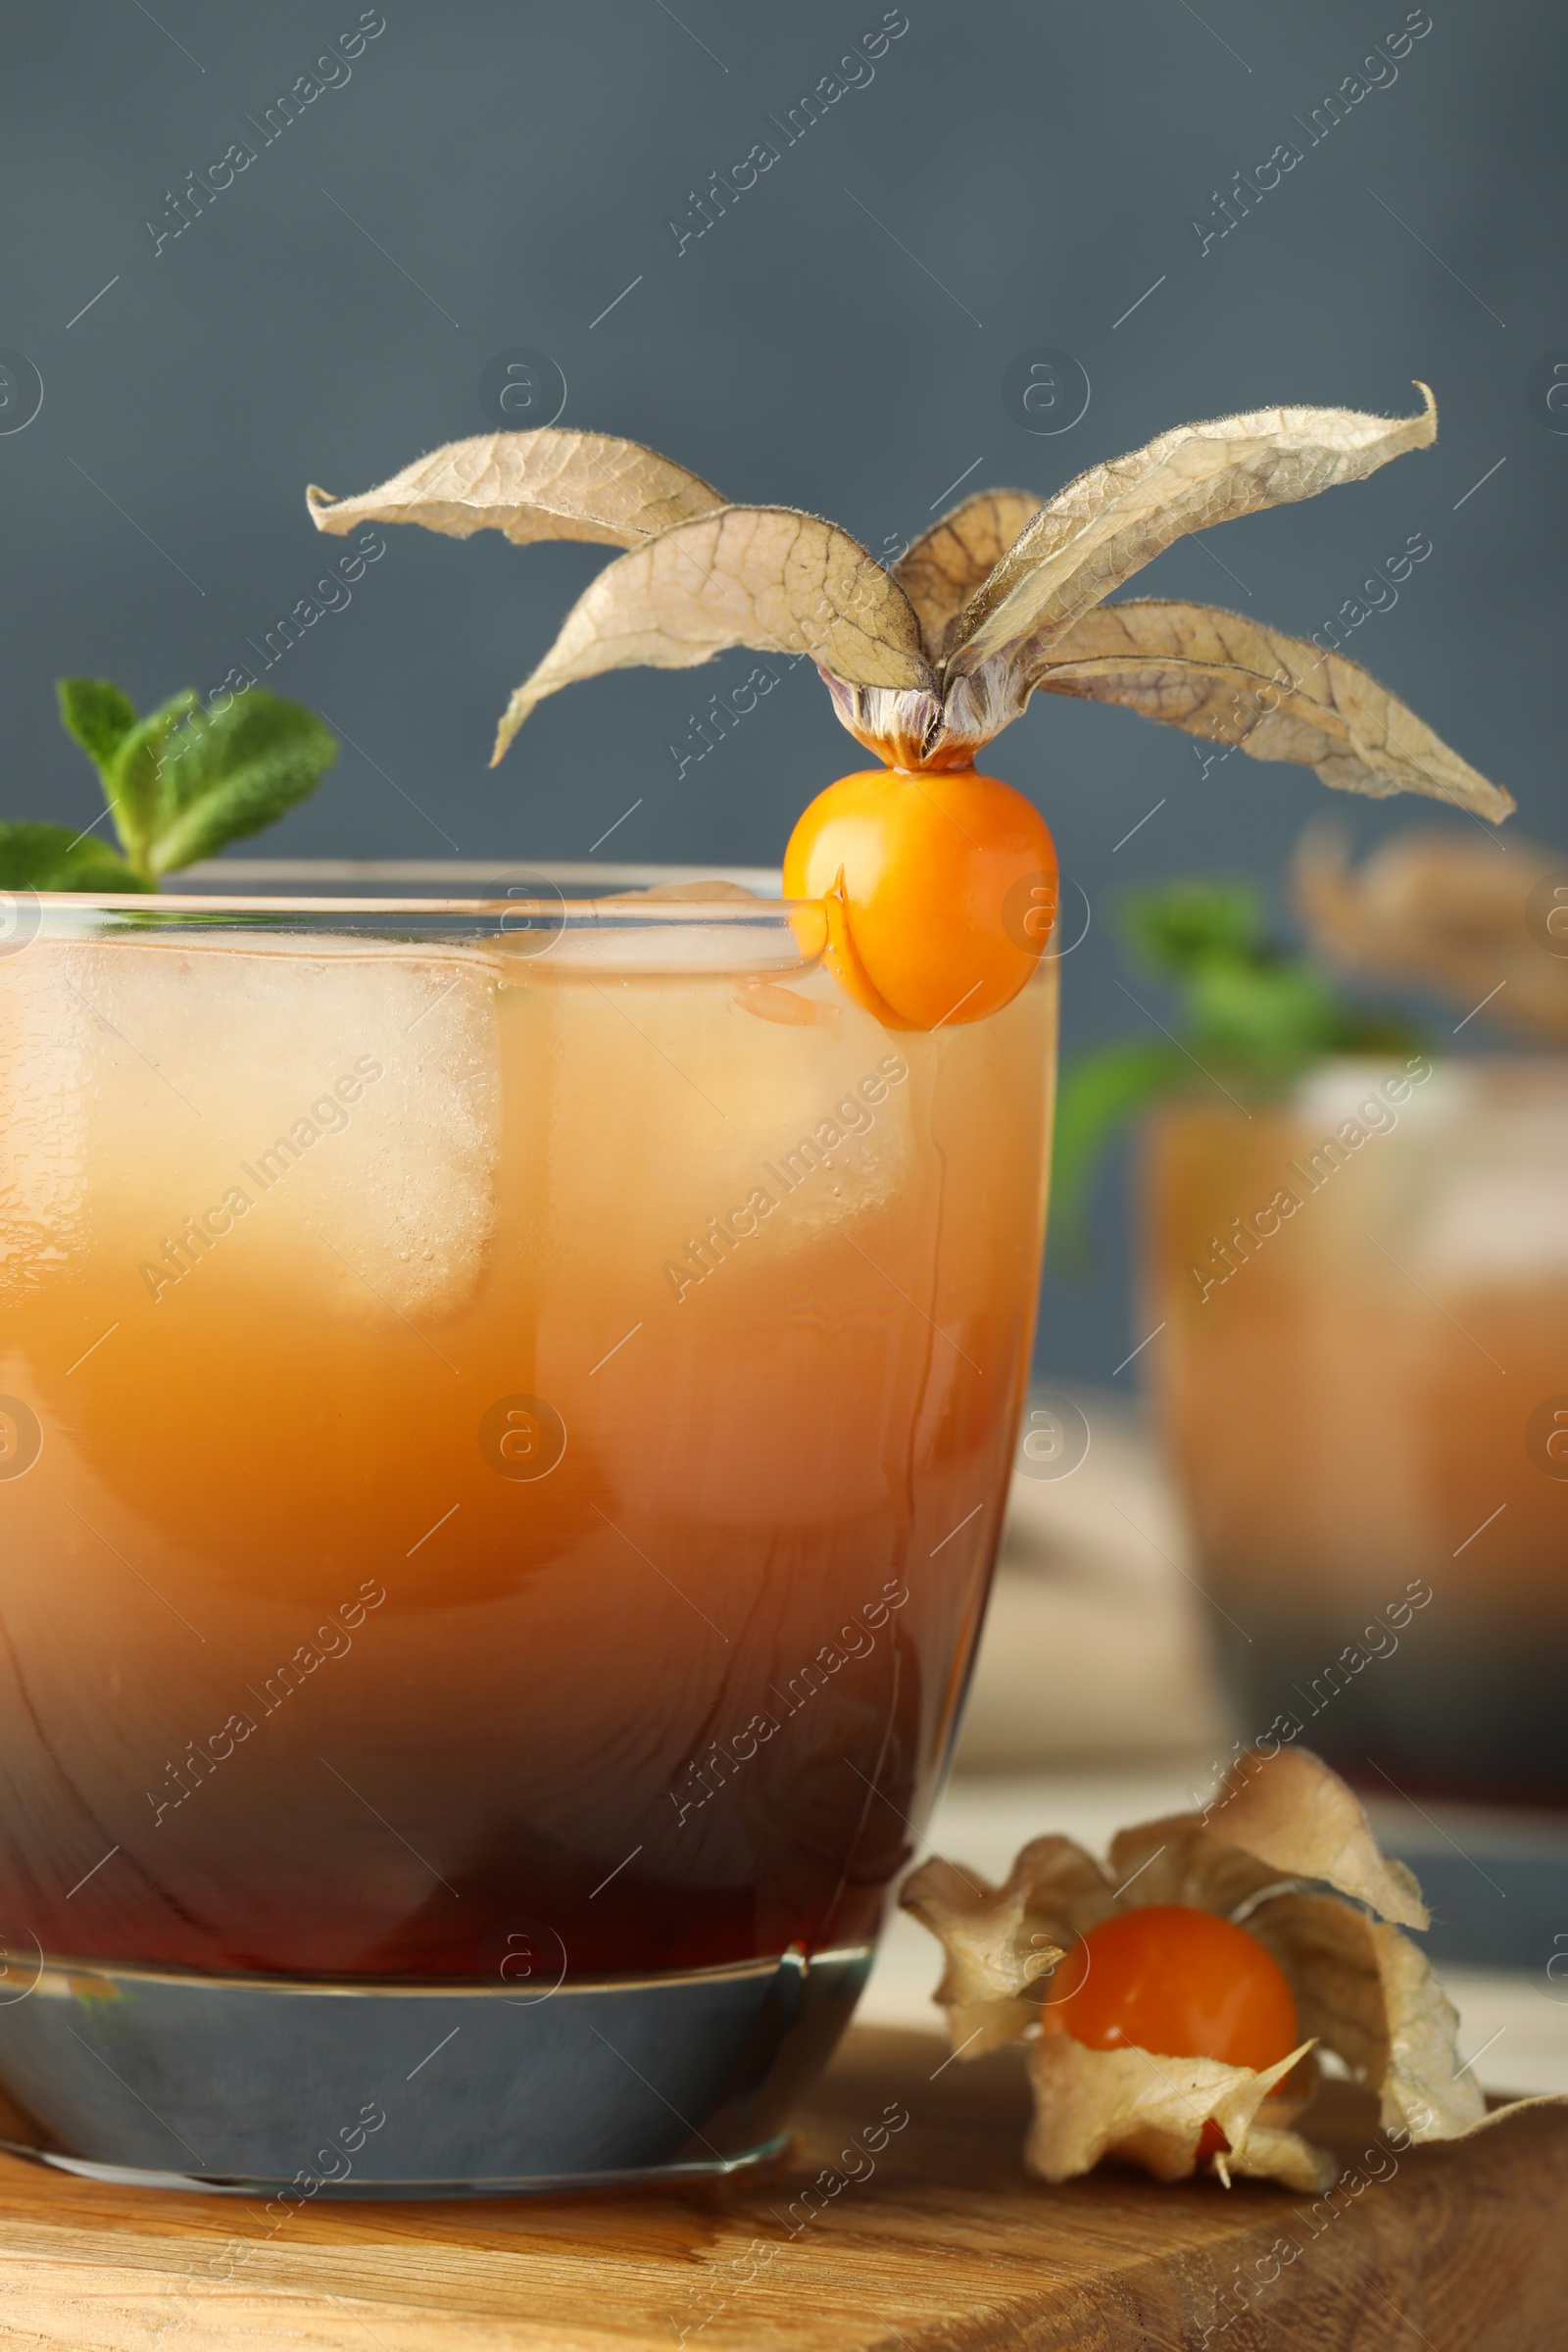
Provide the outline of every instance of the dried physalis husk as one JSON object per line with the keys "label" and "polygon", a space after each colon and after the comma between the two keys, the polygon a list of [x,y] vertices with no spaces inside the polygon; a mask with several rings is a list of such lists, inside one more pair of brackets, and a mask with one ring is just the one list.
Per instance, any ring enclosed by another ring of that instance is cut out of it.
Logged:
{"label": "dried physalis husk", "polygon": [[[1382,2128],[1416,2142],[1463,2136],[1489,2119],[1475,2077],[1457,2062],[1457,2017],[1420,1949],[1400,1931],[1430,1924],[1412,1874],[1381,1853],[1363,1807],[1344,1782],[1308,1750],[1284,1748],[1238,1757],[1207,1809],[1140,1825],[1118,1835],[1103,1865],[1067,1838],[1044,1838],[1023,1848],[1004,1889],[982,1887],[937,1861],[912,1874],[900,1900],[942,1939],[948,1963],[936,1999],[948,2009],[953,2045],[966,2056],[1035,2030],[1050,1988],[1020,1970],[1027,1950],[1070,1945],[1112,1913],[1152,1905],[1185,1905],[1241,1921],[1282,1967],[1296,2001],[1303,2046],[1268,2073],[1145,2050],[1090,2050],[1059,2032],[1037,2034],[1029,2053],[1036,2112],[1025,2154],[1032,2170],[1051,2180],[1068,2179],[1113,2151],[1169,2180],[1206,2169],[1316,2187],[1325,2159],[1290,2128],[1301,2102],[1267,2094],[1299,2065],[1296,2087],[1312,2087],[1311,2046],[1334,2050],[1354,2078],[1378,2093]],[[1203,2126],[1212,2119],[1230,2146],[1206,2157]]]}
{"label": "dried physalis husk", "polygon": [[692,667],[734,646],[811,658],[838,677],[869,686],[922,691],[931,683],[913,612],[905,595],[858,543],[835,525],[789,509],[733,507],[674,526],[609,564],[574,606],[549,654],[513,696],[497,736],[497,760],[538,701],[572,682],[623,666]]}
{"label": "dried physalis husk", "polygon": [[1277,408],[1173,428],[1134,453],[1091,468],[1046,501],[1029,491],[998,488],[971,495],[917,538],[889,573],[847,531],[791,508],[726,505],[707,482],[634,443],[558,428],[475,438],[430,453],[375,491],[337,501],[313,488],[307,500],[318,528],[341,533],[360,520],[414,521],[460,536],[494,526],[515,540],[586,537],[628,549],[579,598],[545,659],[514,694],[497,735],[497,760],[537,703],[566,685],[620,666],[694,666],[734,646],[813,659],[846,728],[900,770],[961,768],[1042,690],[1114,703],[1262,759],[1310,764],[1327,784],[1375,796],[1410,789],[1497,819],[1513,805],[1356,665],[1213,608],[1133,602],[1099,611],[1103,599],[1182,535],[1360,479],[1400,453],[1432,443],[1436,407],[1425,387],[1420,415],[1393,419],[1343,409]]}
{"label": "dried physalis husk", "polygon": [[1529,926],[1529,900],[1539,885],[1568,867],[1568,856],[1512,834],[1505,859],[1482,839],[1412,828],[1390,836],[1352,872],[1346,841],[1335,827],[1310,827],[1298,846],[1293,872],[1295,905],[1315,952],[1355,977],[1436,989],[1468,1010],[1486,998],[1488,1017],[1534,1035],[1568,1044],[1568,953],[1544,954]]}
{"label": "dried physalis husk", "polygon": [[[1036,2113],[1023,2150],[1026,2164],[1037,2176],[1054,2183],[1080,2176],[1108,2154],[1137,2165],[1164,2182],[1185,2180],[1210,2164],[1227,2185],[1234,2176],[1271,2178],[1311,2194],[1326,2185],[1336,2168],[1280,2120],[1258,2122],[1263,2103],[1309,2052],[1308,2042],[1263,2073],[1203,2058],[1165,2056],[1134,2047],[1097,2051],[1059,2034],[1042,2036],[1030,2054]],[[1211,2124],[1224,2137],[1226,2148],[1207,2156],[1205,2133]],[[1270,2102],[1273,2116],[1296,2113],[1296,2103]]]}
{"label": "dried physalis husk", "polygon": [[[1403,1863],[1383,1856],[1362,1804],[1346,1783],[1310,1750],[1282,1745],[1272,1752],[1249,1751],[1234,1762],[1198,1824],[1205,1836],[1282,1877],[1320,1881],[1387,1918],[1419,1931],[1431,1923],[1414,1876]],[[1180,1866],[1200,1882],[1235,1866],[1194,1840],[1185,1848]],[[1111,1850],[1113,1868],[1126,1839],[1147,1843],[1155,1825],[1121,1834]],[[1168,1825],[1179,1832],[1190,1817],[1178,1817]]]}
{"label": "dried physalis husk", "polygon": [[[1024,492],[986,491],[961,505],[913,545],[895,571],[914,600],[943,699],[939,722],[901,697],[826,679],[844,724],[874,749],[927,726],[921,765],[956,765],[1019,714],[1037,689],[1115,703],[1261,759],[1308,764],[1333,787],[1378,796],[1412,789],[1499,819],[1513,805],[1356,665],[1211,607],[1143,602],[1097,609],[1104,598],[1182,535],[1363,477],[1401,452],[1430,444],[1436,433],[1436,406],[1424,385],[1421,415],[1393,420],[1345,410],[1276,409],[1172,429],[1138,452],[1092,468],[1043,504]],[[1001,529],[1025,514],[1017,535],[981,578],[975,575]]]}
{"label": "dried physalis husk", "polygon": [[1307,764],[1329,787],[1377,798],[1410,790],[1499,821],[1515,806],[1510,796],[1482,776],[1360,666],[1315,646],[1214,607],[1178,602],[1131,600],[1101,608],[1076,623],[1029,664],[1026,681],[1031,688],[1111,703],[1259,760]]}
{"label": "dried physalis husk", "polygon": [[1029,1932],[1029,1858],[1035,1849],[1027,1847],[1001,1888],[939,1858],[923,1866],[906,1882],[900,1901],[941,1939],[947,1964],[935,1998],[946,2010],[955,2048],[972,2057],[1020,2036],[1037,2015],[1036,2005],[1025,1997],[1030,1986],[1063,1957],[1064,1946]]}
{"label": "dried physalis husk", "polygon": [[929,661],[940,665],[950,651],[962,613],[990,574],[1045,502],[1032,492],[1003,489],[972,493],[910,543],[892,569],[914,609]]}
{"label": "dried physalis husk", "polygon": [[1025,669],[1085,613],[1181,536],[1365,477],[1395,457],[1436,439],[1436,405],[1429,388],[1419,385],[1425,406],[1419,416],[1390,419],[1348,410],[1282,407],[1171,428],[1140,450],[1091,468],[1047,501],[974,595],[959,621],[949,672],[970,676],[990,662]]}
{"label": "dried physalis husk", "polygon": [[612,436],[554,427],[521,432],[500,432],[451,443],[414,462],[373,490],[344,499],[310,485],[306,506],[319,530],[341,536],[363,522],[414,523],[464,539],[483,528],[497,528],[516,544],[566,538],[631,548],[680,522],[724,507],[723,497],[702,478],[640,444]]}

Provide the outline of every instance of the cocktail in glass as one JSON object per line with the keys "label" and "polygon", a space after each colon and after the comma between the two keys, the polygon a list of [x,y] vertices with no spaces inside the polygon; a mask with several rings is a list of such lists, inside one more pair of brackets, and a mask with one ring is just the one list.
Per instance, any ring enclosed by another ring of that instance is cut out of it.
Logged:
{"label": "cocktail in glass", "polygon": [[0,959],[0,2065],[13,2143],[138,2176],[431,2191],[564,2183],[675,2167],[729,2168],[777,2143],[790,2098],[829,2051],[863,1980],[890,1883],[915,1849],[949,1748],[984,1604],[1027,1369],[1042,1238],[1055,999],[1053,961],[992,1018],[922,1033],[886,1030],[826,970],[823,908],[740,899],[447,906],[39,900]]}
{"label": "cocktail in glass", "polygon": [[1560,1696],[1568,1631],[1568,1070],[1552,1058],[1436,1063],[1419,1054],[1406,1063],[1329,1062],[1279,1105],[1182,1104],[1160,1113],[1150,1134],[1148,1294],[1160,1410],[1246,1737],[1299,1739],[1377,1793],[1396,1786],[1463,1800],[1560,1804],[1568,1793]]}

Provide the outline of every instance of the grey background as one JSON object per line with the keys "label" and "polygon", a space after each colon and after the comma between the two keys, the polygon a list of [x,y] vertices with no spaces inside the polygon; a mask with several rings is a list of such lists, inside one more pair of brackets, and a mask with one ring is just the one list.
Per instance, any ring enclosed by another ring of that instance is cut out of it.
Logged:
{"label": "grey background", "polygon": [[[55,0],[3,10],[0,337],[42,371],[43,411],[0,445],[6,586],[4,813],[86,824],[98,808],[92,775],[55,724],[51,679],[67,669],[115,675],[144,705],[188,682],[210,691],[341,553],[311,529],[303,486],[361,490],[438,442],[480,430],[479,371],[506,345],[543,346],[569,382],[564,420],[644,438],[743,499],[791,503],[834,516],[879,552],[925,525],[957,478],[1045,490],[1175,421],[1284,400],[1408,411],[1416,374],[1438,391],[1442,440],[1357,488],[1172,550],[1140,587],[1219,602],[1309,634],[1414,530],[1435,552],[1348,649],[1521,802],[1520,826],[1565,846],[1562,513],[1568,444],[1530,414],[1526,373],[1568,330],[1562,264],[1566,20],[1527,0],[1432,0],[1431,28],[1326,137],[1296,124],[1407,19],[1404,6],[1227,0],[907,2],[908,31],[793,146],[773,123],[883,17],[879,2],[576,0],[572,6],[385,0],[385,31],[270,146],[247,127],[361,14],[354,2]],[[602,555],[406,533],[266,680],[322,709],[356,749],[265,846],[299,855],[580,857],[639,798],[603,858],[770,864],[805,800],[860,760],[806,665],[681,781],[667,747],[708,693],[747,674],[747,654],[701,673],[625,673],[547,702],[496,775],[485,764],[496,717]],[[1097,919],[1064,970],[1066,1051],[1136,1026],[1110,926],[1118,887],[1174,872],[1240,871],[1277,885],[1300,823],[1328,804],[1309,773],[1232,759],[1203,778],[1188,739],[1114,711],[1043,700],[986,761],[1043,807]],[[1047,1287],[1041,1361],[1104,1380],[1138,1335],[1118,1248],[1127,1209],[1119,1165],[1101,1190],[1099,1273]],[[1093,384],[1088,414],[1060,438],[1033,437],[1004,414],[999,388],[1009,359],[1038,343],[1074,353]],[[763,137],[784,151],[759,184],[680,253],[667,220]],[[144,222],[239,137],[257,161],[157,254]],[[1289,137],[1303,160],[1230,234],[1200,250],[1216,192]],[[1432,804],[1333,803],[1365,843],[1411,817],[1463,826]]]}

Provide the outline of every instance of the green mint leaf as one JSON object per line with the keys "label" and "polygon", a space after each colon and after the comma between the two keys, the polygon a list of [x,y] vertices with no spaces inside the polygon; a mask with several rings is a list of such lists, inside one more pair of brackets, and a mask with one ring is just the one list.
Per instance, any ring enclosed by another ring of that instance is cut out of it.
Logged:
{"label": "green mint leaf", "polygon": [[124,736],[137,724],[137,710],[123,691],[110,681],[83,677],[69,677],[56,680],[62,724],[104,773]]}
{"label": "green mint leaf", "polygon": [[1244,958],[1261,949],[1264,938],[1264,910],[1257,893],[1245,883],[1185,881],[1154,890],[1129,894],[1121,907],[1121,927],[1129,945],[1150,969],[1181,978],[1218,955]]}
{"label": "green mint leaf", "polygon": [[1185,993],[1192,1049],[1205,1066],[1217,1063],[1264,1089],[1276,1087],[1336,1049],[1342,1019],[1335,990],[1328,978],[1303,961],[1262,957],[1247,960],[1216,956],[1188,977]]}
{"label": "green mint leaf", "polygon": [[193,711],[170,738],[161,758],[158,828],[147,847],[148,870],[160,874],[216,855],[228,844],[263,829],[309,795],[337,757],[338,741],[312,710],[253,688],[218,711]]}
{"label": "green mint leaf", "polygon": [[1409,1054],[1420,1050],[1420,1039],[1396,1015],[1348,1006],[1330,977],[1304,958],[1287,956],[1267,942],[1261,899],[1247,883],[1189,880],[1131,895],[1119,910],[1123,934],[1141,961],[1176,986],[1183,1007],[1180,1040],[1132,1040],[1081,1057],[1063,1073],[1056,1124],[1053,1200],[1054,1249],[1081,1258],[1084,1251],[1083,1210],[1087,1190],[1101,1152],[1121,1123],[1161,1096],[1190,1090],[1200,1072],[1228,1093],[1259,1100],[1278,1095],[1316,1063],[1335,1054]]}
{"label": "green mint leaf", "polygon": [[1086,1250],[1085,1210],[1090,1180],[1104,1149],[1121,1126],[1145,1105],[1191,1083],[1194,1065],[1173,1042],[1131,1040],[1080,1056],[1063,1075],[1057,1099],[1053,1152],[1052,1243],[1057,1260],[1082,1261]]}
{"label": "green mint leaf", "polygon": [[26,821],[0,821],[0,891],[78,891],[96,893],[121,893],[151,890],[152,884],[131,871],[110,847],[89,837],[77,837],[65,827]]}
{"label": "green mint leaf", "polygon": [[164,771],[171,755],[171,741],[179,725],[200,708],[198,695],[186,688],[140,720],[123,736],[104,775],[105,790],[125,854],[137,870],[148,875],[157,870],[150,858],[150,845],[159,828],[165,793]]}

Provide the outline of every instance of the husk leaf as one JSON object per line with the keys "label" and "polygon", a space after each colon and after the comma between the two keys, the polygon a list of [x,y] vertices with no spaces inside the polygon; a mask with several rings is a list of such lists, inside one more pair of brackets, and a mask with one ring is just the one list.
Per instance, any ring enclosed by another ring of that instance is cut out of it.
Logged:
{"label": "husk leaf", "polygon": [[1021,661],[1010,673],[1010,692],[1050,691],[1119,705],[1204,740],[1243,750],[1254,759],[1309,764],[1326,785],[1375,798],[1413,791],[1497,821],[1516,806],[1510,795],[1481,775],[1357,663],[1216,607],[1158,600],[1130,600],[1091,612],[1041,654]]}
{"label": "husk leaf", "polygon": [[512,698],[497,736],[497,760],[537,702],[569,684],[619,666],[642,665],[691,667],[733,646],[810,657],[838,680],[880,688],[928,689],[934,681],[921,650],[918,621],[906,594],[850,534],[819,518],[780,507],[726,507],[716,514],[677,525],[608,565],[573,607],[548,655]]}
{"label": "husk leaf", "polygon": [[1168,1905],[1196,1908],[1229,1916],[1279,1884],[1286,1873],[1205,1830],[1199,1815],[1179,1815],[1164,1818],[1116,1834],[1103,1866],[1108,1884],[1123,1888],[1116,1909]]}
{"label": "husk leaf", "polygon": [[1568,1043],[1568,956],[1544,955],[1526,925],[1526,903],[1535,885],[1568,865],[1564,854],[1513,835],[1505,858],[1482,841],[1413,828],[1389,838],[1352,871],[1346,841],[1327,824],[1309,827],[1298,846],[1293,867],[1294,902],[1315,953],[1357,977],[1434,987],[1467,1010],[1490,996],[1486,1017],[1559,1043]]}
{"label": "husk leaf", "polygon": [[1095,2051],[1057,2033],[1041,2036],[1029,2054],[1035,2114],[1024,2146],[1025,2165],[1040,2178],[1055,2183],[1084,2174],[1107,2154],[1135,2164],[1164,2182],[1190,2179],[1199,2168],[1199,2149],[1205,2124],[1214,2121],[1230,2142],[1230,2153],[1205,2160],[1224,2180],[1233,2172],[1276,2179],[1295,2188],[1316,2193],[1333,2177],[1335,2167],[1295,2132],[1271,2120],[1259,2129],[1256,2119],[1263,2100],[1308,2053],[1307,2042],[1266,2071],[1258,2072],[1206,2058],[1173,2057],[1134,2048]]}
{"label": "husk leaf", "polygon": [[1026,666],[1073,622],[1184,534],[1363,478],[1402,452],[1428,445],[1436,438],[1436,403],[1428,387],[1419,384],[1425,406],[1415,417],[1391,419],[1349,410],[1281,407],[1172,428],[1137,451],[1090,468],[1048,501],[978,590],[958,621],[949,674],[972,674],[987,662]]}
{"label": "husk leaf", "polygon": [[[947,1965],[934,1998],[946,2010],[952,2047],[971,2059],[1021,2034],[1038,2013],[1036,2004],[1025,1996],[1030,1985],[1063,1957],[1062,1945],[1032,1933],[1029,1915],[1031,1846],[1022,1853],[1001,1889],[938,1857],[906,1879],[900,1903],[941,1940]],[[1067,1847],[1068,1839],[1037,1841]]]}
{"label": "husk leaf", "polygon": [[927,657],[935,666],[945,659],[960,615],[987,577],[1044,503],[1036,492],[1000,488],[972,494],[918,536],[893,567],[893,575],[905,589],[918,616]]}
{"label": "husk leaf", "polygon": [[640,444],[613,436],[552,427],[518,432],[499,432],[453,442],[419,458],[375,489],[340,500],[312,484],[307,491],[307,507],[318,530],[343,536],[361,522],[413,523],[463,539],[483,528],[497,528],[515,544],[566,539],[630,548],[681,521],[723,508],[722,496],[702,478]]}
{"label": "husk leaf", "polygon": [[1415,1879],[1404,1865],[1383,1857],[1363,1807],[1348,1785],[1310,1750],[1287,1745],[1274,1752],[1247,1751],[1235,1760],[1202,1819],[1209,1834],[1270,1865],[1283,1877],[1318,1880],[1399,1925],[1425,1931],[1431,1922]]}
{"label": "husk leaf", "polygon": [[1247,1928],[1270,1950],[1291,1983],[1301,2029],[1342,2058],[1355,2078],[1379,2094],[1382,2127],[1404,2132],[1416,2142],[1463,2136],[1485,2118],[1485,2099],[1472,2071],[1459,2072],[1456,2013],[1420,1949],[1399,1931],[1332,1896],[1293,1891],[1266,1901],[1248,1917]]}

